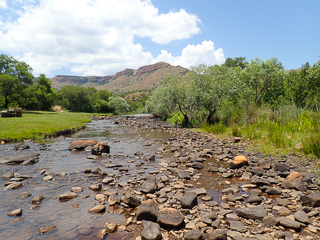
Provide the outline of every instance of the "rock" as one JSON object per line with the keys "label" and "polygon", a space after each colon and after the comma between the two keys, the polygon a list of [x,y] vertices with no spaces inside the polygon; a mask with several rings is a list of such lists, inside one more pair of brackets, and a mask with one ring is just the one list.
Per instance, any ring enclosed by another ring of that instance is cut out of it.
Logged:
{"label": "rock", "polygon": [[30,146],[24,143],[16,143],[15,146],[16,151],[17,150],[21,150],[30,149]]}
{"label": "rock", "polygon": [[70,191],[73,192],[78,193],[83,191],[83,188],[81,187],[72,187]]}
{"label": "rock", "polygon": [[273,216],[267,215],[269,216],[265,216],[262,220],[263,223],[269,226],[274,226],[279,224],[280,220],[277,218],[276,218]]}
{"label": "rock", "polygon": [[19,188],[23,186],[23,183],[21,182],[14,182],[10,183],[7,187],[6,185],[5,190],[14,190]]}
{"label": "rock", "polygon": [[21,216],[23,211],[22,209],[17,209],[15,210],[14,210],[7,214],[9,216]]}
{"label": "rock", "polygon": [[93,207],[88,210],[89,213],[100,213],[105,212],[106,208],[106,206],[104,205],[99,205],[94,207]]}
{"label": "rock", "polygon": [[209,233],[208,238],[208,240],[227,240],[227,231],[223,229],[218,229],[216,230],[212,231],[214,232]]}
{"label": "rock", "polygon": [[157,188],[156,183],[156,178],[153,176],[148,176],[146,181],[141,185],[140,190],[141,192],[146,193],[153,193],[155,192]]}
{"label": "rock", "polygon": [[203,169],[204,167],[202,163],[198,162],[194,162],[193,164],[192,162],[192,168],[197,169]]}
{"label": "rock", "polygon": [[44,181],[49,181],[53,180],[53,176],[51,175],[48,175],[44,177],[43,178]]}
{"label": "rock", "polygon": [[283,192],[279,189],[277,189],[272,187],[268,187],[265,192],[270,195],[279,195]]}
{"label": "rock", "polygon": [[294,171],[288,176],[287,177],[282,183],[282,187],[288,189],[296,189],[300,191],[304,192],[308,189],[304,186],[303,177],[303,175],[301,173]]}
{"label": "rock", "polygon": [[194,192],[198,195],[196,196],[202,195],[206,195],[207,193],[206,189],[204,188],[194,188],[189,190],[191,191],[189,192]]}
{"label": "rock", "polygon": [[114,178],[110,177],[107,177],[103,179],[102,182],[104,184],[109,184],[109,183],[114,181]]}
{"label": "rock", "polygon": [[44,196],[42,195],[39,195],[35,196],[35,197],[31,199],[29,203],[35,204],[39,204],[44,200]]}
{"label": "rock", "polygon": [[144,240],[161,240],[162,238],[162,236],[160,230],[160,226],[156,223],[155,223],[148,221],[143,220],[142,222],[142,226],[141,239]]}
{"label": "rock", "polygon": [[119,196],[113,193],[114,194],[109,195],[108,201],[109,205],[109,206],[113,206],[117,204],[120,204],[120,200],[121,200]]}
{"label": "rock", "polygon": [[38,162],[38,157],[40,154],[36,152],[27,153],[24,153],[7,156],[0,158],[0,163],[9,164],[19,164],[26,165],[33,164],[37,162]]}
{"label": "rock", "polygon": [[274,166],[274,170],[280,172],[285,172],[290,171],[290,167],[284,164],[275,164]]}
{"label": "rock", "polygon": [[90,146],[94,146],[99,142],[92,140],[75,140],[77,141],[73,141],[68,148],[68,150],[83,150],[87,147]]}
{"label": "rock", "polygon": [[190,230],[185,233],[184,238],[186,240],[203,240],[204,238],[202,233],[200,233],[202,232],[196,229],[192,229],[194,230]]}
{"label": "rock", "polygon": [[280,225],[281,225],[287,228],[290,228],[298,230],[301,228],[301,224],[299,222],[289,219],[291,218],[285,217],[281,217],[280,219],[280,223],[279,221]]}
{"label": "rock", "polygon": [[226,172],[222,174],[221,177],[224,178],[229,178],[233,177],[233,173],[231,172]]}
{"label": "rock", "polygon": [[62,201],[70,200],[78,196],[76,193],[72,192],[69,192],[59,195],[59,200]]}
{"label": "rock", "polygon": [[191,179],[191,174],[187,171],[182,171],[182,170],[178,172],[178,177],[181,179],[187,179],[187,180]]}
{"label": "rock", "polygon": [[104,226],[106,226],[108,232],[111,233],[115,232],[117,230],[118,226],[118,224],[116,223],[105,223]]}
{"label": "rock", "polygon": [[145,220],[152,221],[156,222],[157,220],[158,211],[159,211],[157,204],[151,199],[144,201],[138,208],[136,212],[136,216],[138,221]]}
{"label": "rock", "polygon": [[311,223],[309,222],[309,218],[307,214],[303,211],[297,211],[294,215],[295,220],[302,223],[307,224]]}
{"label": "rock", "polygon": [[91,150],[91,153],[94,155],[101,155],[103,153],[110,153],[110,148],[106,142],[97,142],[99,143],[95,144]]}
{"label": "rock", "polygon": [[182,207],[183,208],[190,209],[194,207],[198,203],[197,200],[197,194],[194,192],[186,192],[183,197],[178,198],[179,201]]}
{"label": "rock", "polygon": [[291,214],[291,212],[288,208],[284,207],[282,207],[282,208],[278,210],[277,214],[280,216],[287,216]]}
{"label": "rock", "polygon": [[11,172],[5,172],[7,173],[3,174],[2,178],[5,179],[9,179],[14,177],[14,174]]}
{"label": "rock", "polygon": [[58,226],[50,226],[46,227],[42,227],[37,231],[41,234],[42,234],[52,231],[53,230]]}
{"label": "rock", "polygon": [[246,232],[246,228],[242,222],[236,221],[230,221],[230,229],[235,231],[243,233],[244,232]]}
{"label": "rock", "polygon": [[128,205],[128,206],[133,208],[138,207],[141,203],[140,199],[138,197],[131,194],[128,194],[124,196],[121,199],[121,201]]}
{"label": "rock", "polygon": [[160,210],[159,209],[157,216],[157,221],[162,227],[177,228],[181,227],[184,221],[184,216],[179,210],[172,208],[164,208]]}
{"label": "rock", "polygon": [[256,195],[249,195],[251,196],[247,199],[247,203],[255,204],[259,204],[262,203],[262,198]]}
{"label": "rock", "polygon": [[262,220],[266,215],[267,217],[267,212],[265,208],[261,206],[256,206],[258,207],[254,207],[240,208],[236,209],[236,212],[238,216],[249,219],[257,219]]}
{"label": "rock", "polygon": [[90,184],[89,189],[93,191],[98,191],[102,189],[102,184],[100,183],[98,184],[91,185]]}
{"label": "rock", "polygon": [[320,191],[309,194],[305,196],[301,196],[300,199],[302,201],[302,205],[306,206],[315,207],[319,207],[320,205],[320,192],[318,192]]}
{"label": "rock", "polygon": [[238,156],[236,156],[233,161],[229,163],[229,167],[232,169],[240,168],[244,166],[248,166],[249,165],[248,161],[246,157],[242,155]]}
{"label": "rock", "polygon": [[19,192],[18,198],[20,199],[24,199],[28,198],[32,196],[32,194],[28,192],[21,192],[20,194]]}

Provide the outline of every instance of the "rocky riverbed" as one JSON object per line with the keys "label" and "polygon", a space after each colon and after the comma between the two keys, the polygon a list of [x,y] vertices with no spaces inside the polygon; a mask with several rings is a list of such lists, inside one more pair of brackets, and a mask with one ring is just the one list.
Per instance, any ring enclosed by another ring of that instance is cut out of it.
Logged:
{"label": "rocky riverbed", "polygon": [[[3,189],[0,191],[3,198],[0,208],[3,216],[0,218],[1,236],[7,239],[175,239],[312,239],[319,239],[320,221],[320,190],[318,178],[314,173],[316,162],[293,156],[267,157],[260,153],[247,152],[239,138],[224,140],[214,139],[210,134],[195,132],[168,124],[149,117],[142,118],[126,117],[120,118],[98,117],[87,130],[74,135],[42,143],[29,143],[1,146],[0,158]],[[78,140],[93,140],[82,148],[73,148],[71,143]],[[106,141],[109,149],[102,152],[102,147],[106,147]]]}

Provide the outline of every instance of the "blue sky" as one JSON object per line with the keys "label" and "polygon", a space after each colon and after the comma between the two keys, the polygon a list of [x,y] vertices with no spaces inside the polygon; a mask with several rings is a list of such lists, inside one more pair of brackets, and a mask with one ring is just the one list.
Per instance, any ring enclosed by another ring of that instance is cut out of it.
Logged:
{"label": "blue sky", "polygon": [[208,65],[221,64],[229,57],[245,57],[248,61],[257,57],[263,60],[274,57],[281,61],[286,69],[295,69],[307,62],[313,64],[320,60],[320,1],[316,0],[301,1],[291,0],[271,1],[235,0],[214,0],[202,1],[180,0],[171,1],[167,0],[53,0],[0,0],[0,52],[26,62],[33,68],[35,76],[44,72],[49,78],[59,74],[76,75],[111,75],[126,68],[135,68],[160,61],[164,61],[174,65],[180,65],[187,68],[203,63]]}

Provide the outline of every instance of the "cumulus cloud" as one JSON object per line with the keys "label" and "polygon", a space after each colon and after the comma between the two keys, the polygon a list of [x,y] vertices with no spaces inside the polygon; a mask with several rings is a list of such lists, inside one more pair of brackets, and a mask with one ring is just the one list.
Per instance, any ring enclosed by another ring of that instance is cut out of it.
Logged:
{"label": "cumulus cloud", "polygon": [[6,0],[0,0],[0,9],[6,9],[7,7],[7,5]]}
{"label": "cumulus cloud", "polygon": [[[62,68],[69,68],[73,73],[81,75],[104,75],[113,74],[125,68],[135,68],[158,61],[165,61],[172,64],[187,67],[196,65],[200,63],[212,64],[221,63],[224,58],[222,49],[215,50],[213,41],[205,41],[197,45],[189,45],[182,50],[181,56],[173,56],[165,50],[158,56],[153,56],[151,52],[145,51],[140,43],[135,43],[135,38],[147,38],[157,44],[163,45],[178,40],[187,39],[200,32],[200,25],[201,21],[198,16],[187,12],[183,9],[166,13],[160,13],[150,0],[24,0],[12,0],[10,8],[19,17],[14,20],[10,18],[6,20],[2,19],[0,26],[0,50],[28,63],[34,70],[34,74],[45,73],[49,76],[52,71],[56,71]],[[7,7],[6,1],[0,0],[0,7]]]}

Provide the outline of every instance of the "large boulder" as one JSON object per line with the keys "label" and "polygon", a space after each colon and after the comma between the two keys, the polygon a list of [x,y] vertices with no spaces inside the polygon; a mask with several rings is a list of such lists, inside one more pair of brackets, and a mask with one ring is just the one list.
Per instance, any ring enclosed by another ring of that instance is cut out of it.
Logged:
{"label": "large boulder", "polygon": [[197,200],[197,194],[194,192],[186,192],[183,197],[178,198],[179,201],[182,207],[182,208],[189,209],[193,208],[198,203]]}
{"label": "large boulder", "polygon": [[19,164],[26,165],[33,164],[37,162],[38,162],[38,157],[40,154],[36,152],[33,152],[29,153],[24,153],[7,156],[0,158],[0,163],[7,164]]}
{"label": "large boulder", "polygon": [[144,221],[146,220],[142,221],[142,226],[141,239],[144,240],[158,240],[162,239],[162,236],[160,230],[160,226],[156,223],[155,223],[148,221]]}
{"label": "large boulder", "polygon": [[98,142],[98,143],[94,145],[91,151],[92,154],[95,155],[101,155],[103,153],[110,153],[110,148],[106,142]]}
{"label": "large boulder", "polygon": [[152,221],[156,222],[157,220],[158,211],[158,207],[154,200],[150,199],[145,201],[138,207],[138,208],[136,212],[137,219],[138,221],[145,220]]}
{"label": "large boulder", "polygon": [[75,140],[77,141],[73,141],[68,148],[68,150],[84,150],[86,147],[91,146],[93,147],[94,146],[98,143],[98,141],[90,140]]}
{"label": "large boulder", "polygon": [[154,176],[150,175],[151,176],[148,176],[146,181],[141,185],[140,191],[144,193],[153,193],[157,190],[156,179]]}
{"label": "large boulder", "polygon": [[307,189],[304,185],[303,179],[303,175],[301,173],[294,171],[282,182],[282,187],[288,189],[296,189],[303,192],[307,190]]}
{"label": "large boulder", "polygon": [[238,208],[236,211],[236,212],[238,216],[249,219],[257,219],[261,220],[268,215],[268,214],[267,210],[263,207],[261,206],[259,206],[257,207]]}
{"label": "large boulder", "polygon": [[233,161],[229,163],[229,167],[232,169],[240,168],[244,166],[248,166],[249,164],[248,160],[245,156],[241,155],[237,156],[236,156]]}

